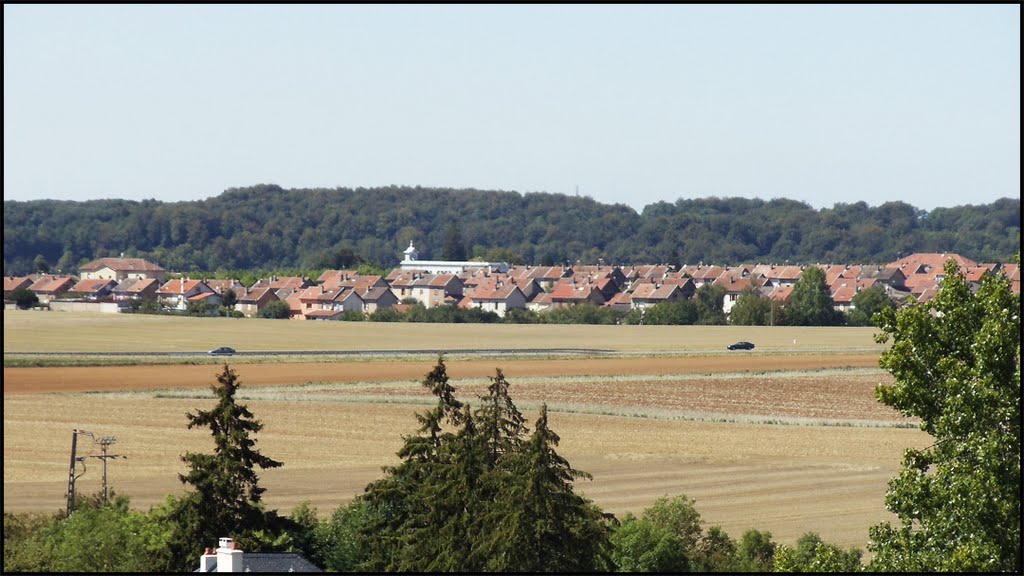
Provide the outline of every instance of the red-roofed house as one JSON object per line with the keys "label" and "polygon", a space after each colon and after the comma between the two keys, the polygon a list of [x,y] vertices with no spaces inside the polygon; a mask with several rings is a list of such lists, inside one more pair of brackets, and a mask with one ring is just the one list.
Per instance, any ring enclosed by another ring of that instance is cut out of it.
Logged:
{"label": "red-roofed house", "polygon": [[730,275],[722,275],[715,283],[715,285],[724,287],[725,291],[722,308],[724,313],[729,314],[732,308],[736,303],[741,293],[750,286],[761,287],[753,276],[737,277]]}
{"label": "red-roofed house", "polygon": [[3,290],[5,294],[23,289],[28,289],[33,284],[34,280],[28,277],[10,277],[4,276],[4,286]]}
{"label": "red-roofed house", "polygon": [[118,285],[116,281],[109,279],[82,279],[70,289],[71,293],[90,300],[98,300],[103,299],[110,295],[116,287]]}
{"label": "red-roofed house", "polygon": [[505,283],[499,282],[492,284],[479,285],[474,288],[466,290],[465,296],[471,300],[473,306],[485,311],[495,312],[501,317],[505,316],[508,310],[515,308],[525,309],[527,300],[525,296],[515,283],[509,282]]}
{"label": "red-roofed house", "polygon": [[532,299],[527,304],[527,309],[538,312],[550,309],[553,307],[552,294],[547,292],[540,292]]}
{"label": "red-roofed house", "polygon": [[622,311],[627,312],[633,308],[632,299],[631,294],[623,292],[617,294],[610,300],[605,303],[605,306]]}
{"label": "red-roofed house", "polygon": [[157,293],[160,287],[160,281],[152,278],[143,278],[145,279],[127,280],[118,284],[113,291],[113,299],[121,301],[132,299],[151,299],[157,297]]}
{"label": "red-roofed house", "polygon": [[364,304],[360,296],[351,289],[337,289],[327,290],[321,285],[308,287],[300,293],[299,298],[302,308],[302,314],[309,320],[311,312],[317,310],[329,310],[342,312],[347,311],[356,311],[363,312]]}
{"label": "red-roofed house", "polygon": [[390,288],[385,287],[373,287],[368,289],[360,295],[364,303],[364,310],[368,315],[379,310],[393,307],[399,303],[398,299]]}
{"label": "red-roofed house", "polygon": [[41,304],[47,304],[50,300],[61,297],[71,289],[75,282],[71,276],[43,275],[28,288],[35,293]]}
{"label": "red-roofed house", "polygon": [[82,279],[113,279],[119,283],[129,279],[136,279],[153,278],[160,282],[164,281],[166,271],[158,265],[140,258],[101,258],[79,267]]}
{"label": "red-roofed house", "polygon": [[411,297],[428,308],[445,304],[446,298],[462,299],[464,286],[461,280],[454,274],[423,274],[415,273],[400,275],[391,282],[391,288],[400,301]]}
{"label": "red-roofed house", "polygon": [[669,302],[685,299],[685,295],[678,284],[672,284],[643,283],[636,285],[630,296],[630,300],[632,308],[637,309],[645,309],[660,303]]}
{"label": "red-roofed house", "polygon": [[270,303],[279,300],[275,292],[269,288],[260,288],[255,290],[245,289],[243,293],[237,296],[237,300],[234,309],[240,312],[247,317],[254,317]]}
{"label": "red-roofed house", "polygon": [[214,290],[201,280],[192,280],[185,278],[181,278],[168,281],[156,292],[157,296],[168,301],[169,307],[181,310],[186,310],[188,302],[197,296],[203,294],[214,294]]}
{"label": "red-roofed house", "polygon": [[848,312],[854,308],[852,300],[855,295],[871,287],[877,283],[875,279],[854,279],[840,278],[831,286],[830,291],[835,310],[844,312]]}
{"label": "red-roofed house", "polygon": [[606,301],[600,290],[594,284],[577,284],[570,279],[569,283],[564,280],[556,284],[550,295],[552,307],[557,308],[585,303],[589,302],[595,305],[599,306],[603,305]]}

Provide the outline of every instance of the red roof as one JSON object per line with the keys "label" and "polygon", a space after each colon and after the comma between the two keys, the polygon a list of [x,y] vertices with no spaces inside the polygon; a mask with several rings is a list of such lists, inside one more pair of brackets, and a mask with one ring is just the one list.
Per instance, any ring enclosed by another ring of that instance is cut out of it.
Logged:
{"label": "red roof", "polygon": [[158,294],[169,294],[174,295],[187,293],[195,289],[200,289],[204,286],[208,288],[202,280],[175,279],[167,282],[158,290]]}
{"label": "red roof", "polygon": [[130,293],[134,294],[149,291],[156,291],[159,287],[159,281],[153,278],[144,278],[133,282],[127,281],[120,283],[115,290],[115,292],[124,293]]}
{"label": "red roof", "polygon": [[83,272],[90,272],[99,270],[105,267],[109,268],[115,271],[123,271],[127,272],[142,271],[150,272],[161,271],[166,271],[161,267],[144,259],[136,258],[103,258],[93,261],[80,267],[79,270]]}
{"label": "red roof", "polygon": [[205,292],[201,293],[195,295],[188,298],[188,300],[193,301],[199,301],[208,299],[218,295],[212,292]]}
{"label": "red roof", "polygon": [[522,292],[515,284],[503,284],[499,286],[495,284],[481,285],[466,291],[466,296],[476,301],[486,300],[491,301],[505,301],[516,291]]}
{"label": "red roof", "polygon": [[676,298],[682,297],[682,293],[678,284],[662,284],[664,285],[644,283],[637,286],[633,291],[631,295],[631,300],[666,300],[673,297],[673,293]]}
{"label": "red roof", "polygon": [[94,294],[103,291],[109,292],[109,291],[118,284],[110,279],[89,279],[85,280],[81,280],[71,288],[71,291],[84,294]]}
{"label": "red roof", "polygon": [[978,263],[953,253],[916,253],[900,259],[889,264],[888,267],[902,268],[909,277],[907,270],[916,270],[922,268],[930,268],[927,273],[940,273],[943,269],[946,261],[951,258],[962,268],[976,266]]}
{"label": "red roof", "polygon": [[336,319],[342,315],[344,311],[338,310],[326,310],[319,309],[315,310],[306,311],[304,316],[308,319],[312,319],[331,320]]}
{"label": "red roof", "polygon": [[28,277],[10,277],[4,276],[4,286],[3,288],[4,292],[10,292],[29,287],[33,284],[33,280]]}
{"label": "red roof", "polygon": [[278,300],[275,291],[269,288],[259,288],[237,296],[238,303],[255,304],[259,304],[263,299]]}
{"label": "red roof", "polygon": [[61,276],[47,275],[39,278],[36,282],[31,285],[29,289],[34,292],[41,293],[53,293],[66,291],[70,289],[74,282],[71,276]]}

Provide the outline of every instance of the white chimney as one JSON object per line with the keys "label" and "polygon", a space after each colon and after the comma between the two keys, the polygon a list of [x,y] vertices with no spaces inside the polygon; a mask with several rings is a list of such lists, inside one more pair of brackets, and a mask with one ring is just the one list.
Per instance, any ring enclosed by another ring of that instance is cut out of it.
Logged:
{"label": "white chimney", "polygon": [[217,572],[244,572],[244,566],[243,551],[237,548],[237,544],[230,538],[219,538],[220,545],[216,551],[217,567]]}
{"label": "white chimney", "polygon": [[201,557],[199,572],[210,572],[215,564],[217,559],[217,556],[211,548],[207,547]]}

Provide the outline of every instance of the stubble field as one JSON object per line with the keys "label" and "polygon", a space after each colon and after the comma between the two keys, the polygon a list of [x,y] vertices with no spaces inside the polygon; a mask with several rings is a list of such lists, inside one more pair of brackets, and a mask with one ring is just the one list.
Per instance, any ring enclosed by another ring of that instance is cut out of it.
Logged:
{"label": "stubble field", "polygon": [[[366,349],[442,350],[437,339],[423,343],[426,328],[442,334],[448,348],[526,348],[599,348],[615,351],[609,356],[583,358],[449,357],[448,369],[461,398],[472,402],[498,366],[506,373],[514,400],[532,421],[542,401],[550,406],[552,427],[563,438],[559,450],[576,467],[595,475],[577,487],[609,512],[640,512],[661,495],[688,494],[708,524],[720,524],[735,538],[748,528],[770,530],[777,542],[792,543],[805,531],[815,531],[828,541],[864,548],[869,525],[891,518],[882,504],[887,480],[897,473],[904,448],[927,446],[930,437],[873,398],[874,387],[890,378],[876,367],[879,350],[868,331],[788,329],[759,333],[728,327],[678,327],[639,334],[631,330],[657,327],[501,326],[484,328],[532,328],[483,335],[473,326],[341,325],[308,344],[289,334],[294,349],[343,349],[356,328]],[[186,430],[184,413],[212,405],[209,389],[219,365],[4,368],[4,511],[54,511],[63,505],[72,428],[119,438],[114,448],[129,458],[110,463],[110,483],[142,509],[184,489],[177,479],[182,452],[211,450],[208,432]],[[286,465],[261,474],[268,506],[285,511],[308,499],[325,515],[362,491],[395,457],[402,435],[415,432],[414,412],[432,403],[418,382],[434,362],[430,357],[338,359],[316,357],[300,363],[255,359],[234,365],[243,381],[242,399],[266,426],[258,436],[260,449]],[[160,332],[168,325],[123,323],[100,338],[67,339],[56,351],[131,350],[132,339],[136,350],[200,350],[244,341],[264,326],[292,329],[300,322],[264,323],[171,319],[202,337],[208,326],[236,333],[207,336],[203,344],[170,346]],[[61,332],[99,316],[33,313],[46,324],[9,323],[5,313],[5,354],[43,351],[49,330]],[[89,492],[100,488],[99,460],[91,460],[78,488]],[[724,344],[742,338],[759,344],[756,353],[723,353]],[[244,349],[280,349],[281,342],[273,341]]]}

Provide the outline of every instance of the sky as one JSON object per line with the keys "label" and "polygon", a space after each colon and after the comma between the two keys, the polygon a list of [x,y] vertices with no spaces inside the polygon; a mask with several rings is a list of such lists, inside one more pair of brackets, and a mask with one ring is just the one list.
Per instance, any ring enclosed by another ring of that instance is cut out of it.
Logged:
{"label": "sky", "polygon": [[898,199],[925,210],[1020,197],[1020,5],[854,5],[848,6],[690,5],[549,5],[431,6],[315,5],[41,6],[4,4],[4,200],[121,198],[184,201],[213,197],[227,189],[271,182],[287,188],[414,186],[563,193],[641,208],[653,202],[705,197],[790,198],[818,208],[863,201],[873,206]]}

